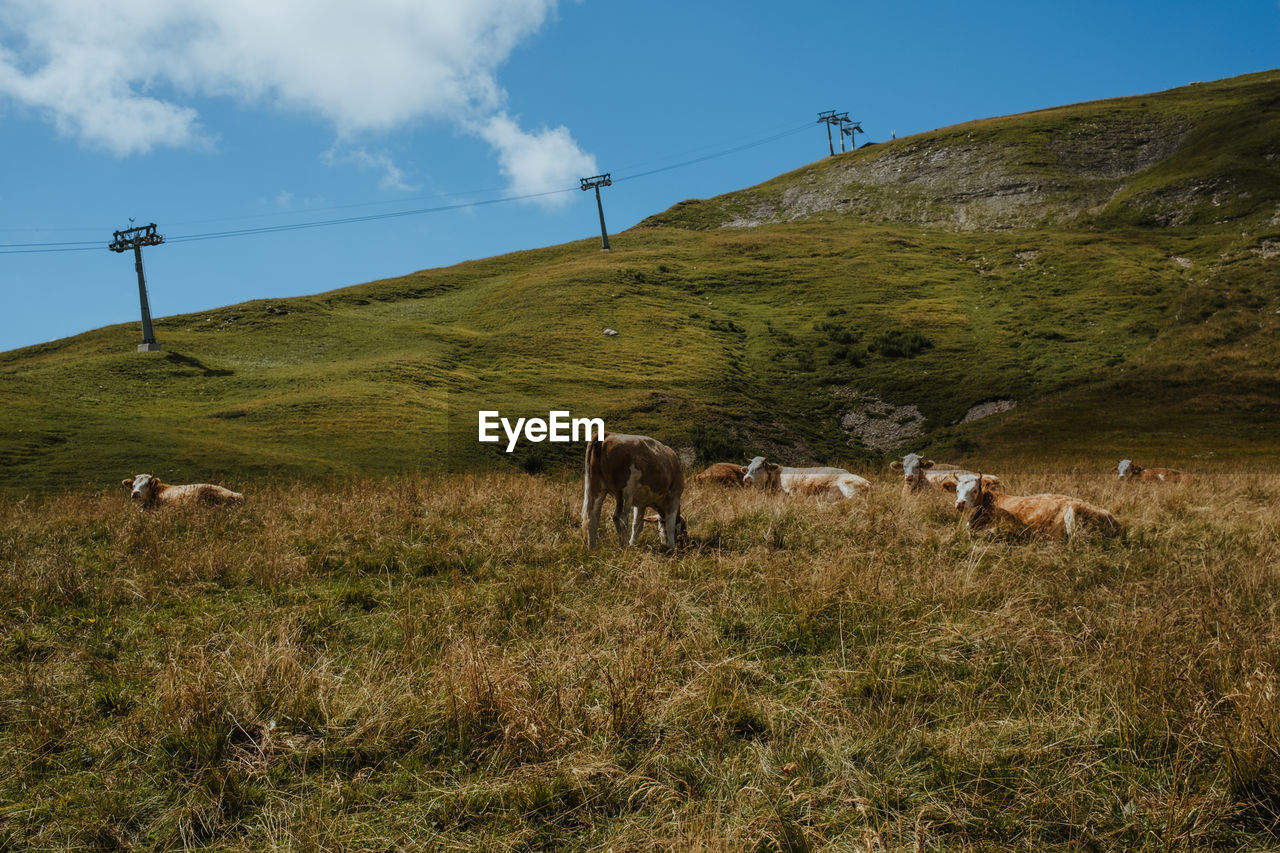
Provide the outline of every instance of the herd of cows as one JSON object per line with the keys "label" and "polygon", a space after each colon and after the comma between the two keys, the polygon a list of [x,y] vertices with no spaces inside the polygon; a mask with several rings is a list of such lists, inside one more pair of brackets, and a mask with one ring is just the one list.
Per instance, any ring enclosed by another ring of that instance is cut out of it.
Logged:
{"label": "herd of cows", "polygon": [[[685,485],[680,459],[671,448],[648,436],[611,433],[587,443],[584,466],[584,495],[581,518],[589,549],[597,548],[599,520],[606,495],[615,499],[613,521],[622,547],[636,544],[646,521],[657,521],[660,539],[673,549],[688,534],[680,506]],[[939,488],[955,494],[955,509],[968,514],[968,524],[974,531],[1002,523],[1067,536],[1088,529],[1107,535],[1118,535],[1122,528],[1112,512],[1077,498],[1058,494],[1008,495],[999,477],[938,463],[913,453],[891,463],[891,468],[902,473],[904,494]],[[713,464],[693,479],[698,482],[839,500],[864,495],[871,487],[869,480],[838,467],[787,468],[756,455],[746,465],[724,462]],[[244,503],[244,494],[211,484],[170,485],[145,472],[123,480],[135,504],[144,509],[178,505]],[[1174,469],[1141,467],[1126,458],[1112,470],[1122,479],[1155,482],[1180,481],[1188,475]],[[652,508],[657,515],[645,515]]]}
{"label": "herd of cows", "polygon": [[[685,522],[680,510],[684,483],[679,459],[672,449],[648,436],[611,434],[588,443],[584,467],[584,493],[582,520],[590,550],[596,548],[601,510],[606,494],[615,498],[614,524],[622,547],[636,544],[646,521],[657,521],[660,539],[673,549],[685,534]],[[968,526],[976,531],[1000,523],[1069,537],[1085,529],[1112,536],[1121,533],[1120,523],[1110,511],[1071,496],[1052,494],[1019,496],[1006,494],[1002,481],[995,475],[971,472],[957,466],[939,464],[913,453],[891,463],[891,468],[902,473],[904,494],[938,487],[955,494],[955,509],[968,514]],[[869,480],[838,467],[793,468],[770,462],[763,456],[755,456],[745,465],[727,462],[715,463],[695,477],[694,481],[833,499],[848,499],[864,493],[872,487]],[[1165,468],[1142,468],[1126,458],[1112,470],[1122,479],[1150,482],[1170,482],[1185,479],[1184,472]],[[651,507],[657,515],[644,514]]]}

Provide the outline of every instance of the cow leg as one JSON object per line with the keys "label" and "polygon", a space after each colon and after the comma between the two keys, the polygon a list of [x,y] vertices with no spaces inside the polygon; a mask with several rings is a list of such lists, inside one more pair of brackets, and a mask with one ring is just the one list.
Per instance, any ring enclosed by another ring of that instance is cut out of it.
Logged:
{"label": "cow leg", "polygon": [[1066,536],[1070,538],[1073,534],[1077,526],[1076,510],[1074,506],[1068,506],[1063,515],[1063,524]]}
{"label": "cow leg", "polygon": [[638,505],[632,507],[631,527],[629,543],[632,546],[637,544],[643,532],[645,511],[645,507]]}
{"label": "cow leg", "polygon": [[623,494],[619,494],[616,498],[615,512],[613,518],[614,523],[619,539],[620,547],[624,548],[628,545],[626,526],[626,519],[631,510],[630,503]]}
{"label": "cow leg", "polygon": [[678,528],[679,522],[680,501],[678,498],[671,502],[665,515],[664,523],[660,527],[660,533],[666,543],[670,548],[675,549],[677,545]]}
{"label": "cow leg", "polygon": [[591,496],[584,500],[583,523],[587,530],[588,542],[588,550],[594,550],[598,544],[598,530],[603,502],[605,496],[603,492],[597,495]]}

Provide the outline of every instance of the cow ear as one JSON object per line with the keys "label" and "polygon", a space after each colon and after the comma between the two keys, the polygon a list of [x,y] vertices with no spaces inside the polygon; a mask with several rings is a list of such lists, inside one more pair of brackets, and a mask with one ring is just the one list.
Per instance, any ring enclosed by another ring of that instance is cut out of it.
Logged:
{"label": "cow ear", "polygon": [[926,460],[921,463],[921,467],[927,469],[933,467],[934,461],[930,460]]}
{"label": "cow ear", "polygon": [[890,465],[891,469],[896,470],[902,470],[903,466],[902,462],[899,460],[894,460]]}
{"label": "cow ear", "polygon": [[127,488],[132,488],[134,480],[131,476],[130,478],[126,478],[122,480],[122,485]]}
{"label": "cow ear", "polygon": [[1111,473],[1118,474],[1119,471],[1118,464],[1111,469]]}
{"label": "cow ear", "polygon": [[942,488],[945,490],[951,492],[957,492],[957,484],[953,481],[949,480],[942,483]]}

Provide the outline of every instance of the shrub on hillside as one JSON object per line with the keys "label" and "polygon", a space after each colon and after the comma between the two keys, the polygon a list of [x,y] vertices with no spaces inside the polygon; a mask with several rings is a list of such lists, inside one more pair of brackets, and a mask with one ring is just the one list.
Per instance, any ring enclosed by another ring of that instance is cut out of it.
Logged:
{"label": "shrub on hillside", "polygon": [[707,464],[721,461],[742,459],[745,451],[743,445],[737,437],[721,431],[714,431],[699,427],[690,434],[690,442],[694,449],[696,458],[700,463]]}
{"label": "shrub on hillside", "polygon": [[934,346],[933,342],[926,336],[919,332],[895,329],[877,335],[869,346],[869,350],[888,358],[908,358],[913,357]]}

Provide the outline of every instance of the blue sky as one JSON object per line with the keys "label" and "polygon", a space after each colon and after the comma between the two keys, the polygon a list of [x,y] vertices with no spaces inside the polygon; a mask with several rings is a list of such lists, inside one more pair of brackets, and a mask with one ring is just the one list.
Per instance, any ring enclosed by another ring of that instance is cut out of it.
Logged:
{"label": "blue sky", "polygon": [[[919,2],[520,0],[161,0],[129,5],[87,0],[3,0],[0,11],[0,299],[0,351],[122,322],[139,323],[132,257],[107,251],[113,230],[154,221],[169,242],[144,252],[152,314],[163,317],[256,299],[303,295],[476,258],[599,235],[593,195],[577,191],[578,178],[608,171],[618,183],[602,191],[611,234],[686,198],[707,197],[754,184],[823,157],[828,143],[816,113],[836,108],[863,122],[859,145],[970,120],[1113,96],[1136,94],[1280,67],[1280,1],[1202,2]],[[208,239],[211,234],[363,217],[368,221]]]}

